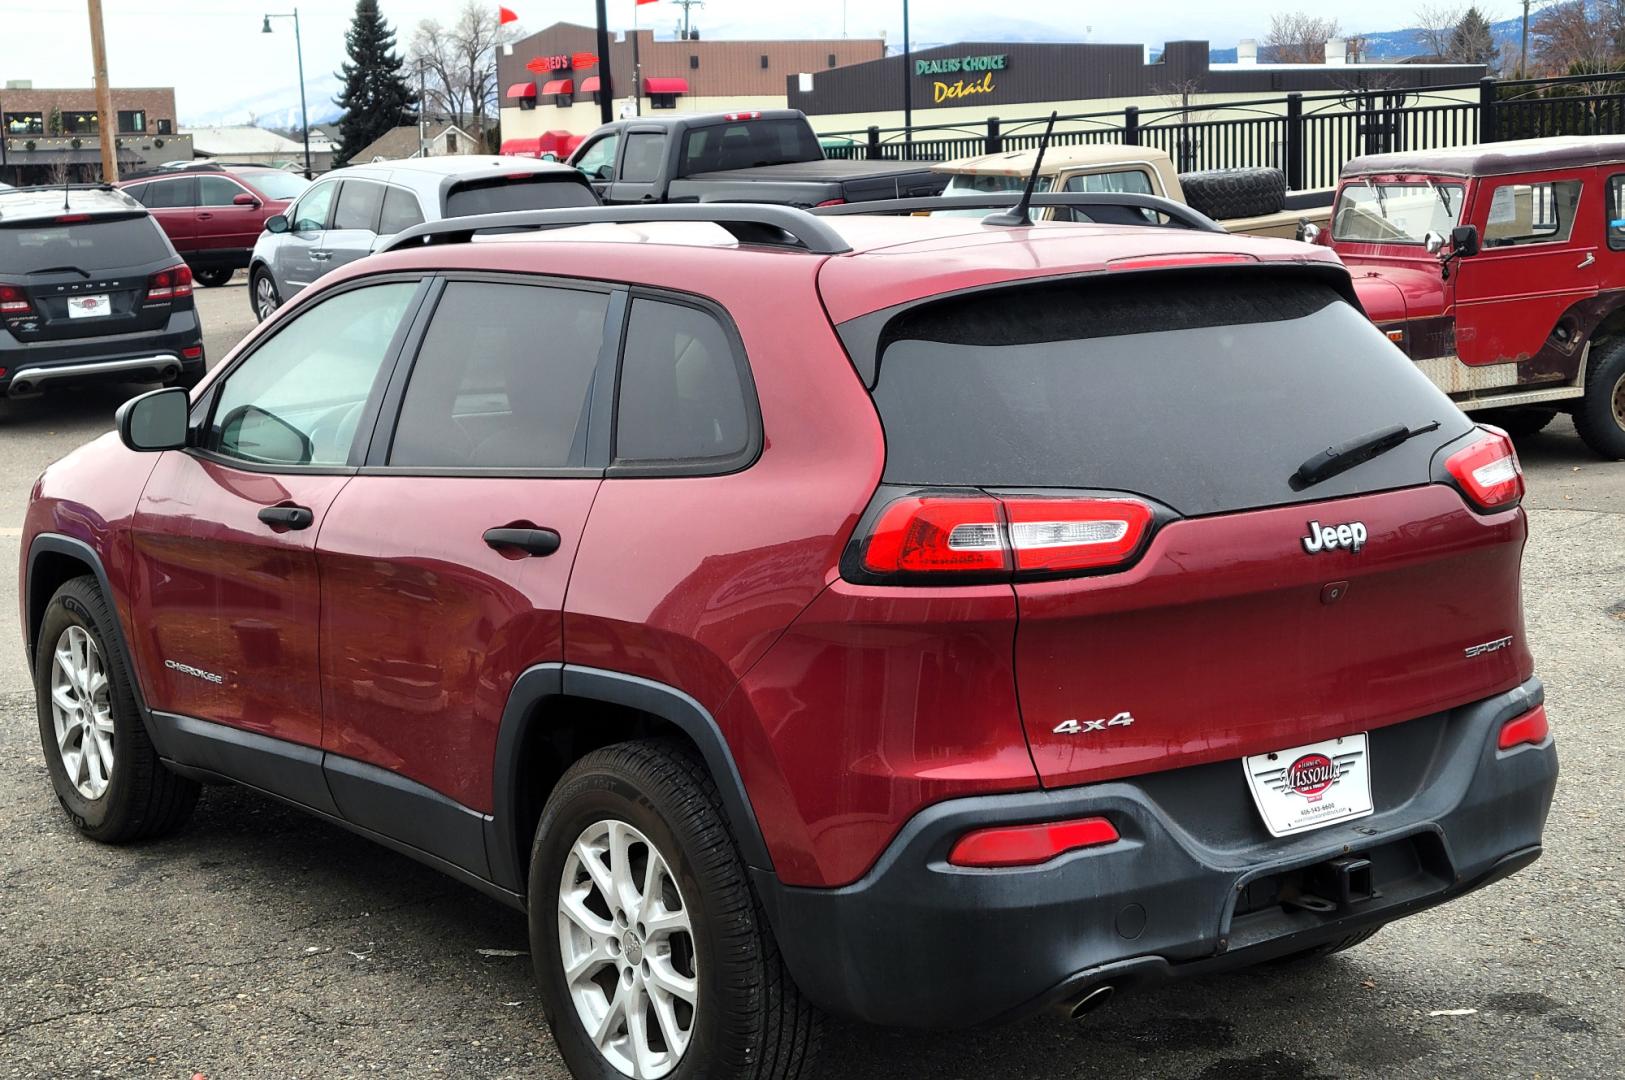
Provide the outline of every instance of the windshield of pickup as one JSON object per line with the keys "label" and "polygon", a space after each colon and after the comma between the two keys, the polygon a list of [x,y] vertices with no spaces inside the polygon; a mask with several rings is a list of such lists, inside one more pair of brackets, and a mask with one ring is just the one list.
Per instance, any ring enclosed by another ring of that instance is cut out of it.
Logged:
{"label": "windshield of pickup", "polygon": [[1448,239],[1453,228],[1459,223],[1465,190],[1462,185],[1425,182],[1385,182],[1355,181],[1346,185],[1339,195],[1332,219],[1334,241],[1422,245],[1430,231]]}
{"label": "windshield of pickup", "polygon": [[691,130],[685,135],[680,170],[682,176],[799,162],[820,161],[825,156],[809,124],[800,118],[778,118],[774,119],[745,119]]}

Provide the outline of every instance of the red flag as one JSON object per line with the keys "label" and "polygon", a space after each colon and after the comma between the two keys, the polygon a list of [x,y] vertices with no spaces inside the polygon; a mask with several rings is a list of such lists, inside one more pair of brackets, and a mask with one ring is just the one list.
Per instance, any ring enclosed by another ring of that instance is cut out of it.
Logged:
{"label": "red flag", "polygon": [[[506,25],[507,23],[517,21],[519,17],[515,12],[508,8],[499,6],[499,25]],[[639,2],[644,2],[644,0],[639,0]]]}
{"label": "red flag", "polygon": [[635,6],[641,6],[645,4],[657,2],[657,0],[635,0]]}

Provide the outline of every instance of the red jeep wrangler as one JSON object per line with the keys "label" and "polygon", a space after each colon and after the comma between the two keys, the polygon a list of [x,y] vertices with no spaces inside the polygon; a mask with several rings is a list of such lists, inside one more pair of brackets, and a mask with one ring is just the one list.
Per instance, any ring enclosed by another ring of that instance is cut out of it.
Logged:
{"label": "red jeep wrangler", "polygon": [[1561,137],[1359,157],[1345,165],[1329,229],[1318,238],[1332,247],[1354,273],[1357,292],[1370,317],[1461,407],[1518,434],[1538,432],[1558,410],[1571,411],[1578,432],[1589,447],[1607,458],[1625,458],[1625,137]]}
{"label": "red jeep wrangler", "polygon": [[[1324,248],[1206,231],[1064,223],[1035,228],[957,218],[834,218],[783,207],[691,204],[524,212],[428,223],[300,293],[214,368],[195,394],[158,390],[121,408],[118,429],[47,469],[26,514],[20,596],[51,785],[79,830],[110,843],[180,828],[204,783],[242,782],[359,832],[527,912],[542,1000],[564,1058],[576,1077],[785,1078],[810,1075],[821,1009],[890,1025],[972,1025],[1054,1005],[1085,1011],[1120,987],[1354,945],[1385,924],[1509,875],[1537,858],[1558,766],[1520,610],[1523,479],[1508,438],[1468,420],[1356,308],[1349,274]],[[1139,195],[1045,198],[1126,201],[1190,220],[1187,208]]]}

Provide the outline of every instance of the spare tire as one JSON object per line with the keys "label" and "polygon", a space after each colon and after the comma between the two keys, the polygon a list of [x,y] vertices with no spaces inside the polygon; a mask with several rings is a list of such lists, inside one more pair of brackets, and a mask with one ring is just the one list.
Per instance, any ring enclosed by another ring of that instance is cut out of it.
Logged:
{"label": "spare tire", "polygon": [[1239,168],[1188,173],[1179,177],[1186,201],[1195,210],[1217,220],[1268,215],[1280,212],[1285,208],[1286,178],[1281,170],[1273,168]]}

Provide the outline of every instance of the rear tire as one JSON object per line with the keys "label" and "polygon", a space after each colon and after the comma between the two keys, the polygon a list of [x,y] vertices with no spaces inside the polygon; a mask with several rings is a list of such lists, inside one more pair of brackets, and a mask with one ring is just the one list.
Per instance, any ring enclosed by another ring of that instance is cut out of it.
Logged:
{"label": "rear tire", "polygon": [[250,303],[258,321],[262,322],[269,318],[280,305],[281,301],[269,272],[261,266],[250,273],[249,292]]}
{"label": "rear tire", "polygon": [[1511,408],[1488,410],[1478,414],[1476,418],[1503,429],[1515,439],[1534,436],[1547,427],[1556,415],[1555,410],[1535,407],[1517,407]]}
{"label": "rear tire", "polygon": [[1592,451],[1605,458],[1616,460],[1625,459],[1625,337],[1610,342],[1593,353],[1584,393],[1573,413],[1575,426],[1582,440]]}
{"label": "rear tire", "polygon": [[[642,1075],[680,1080],[790,1080],[812,1076],[820,1035],[820,1016],[801,996],[785,969],[722,812],[718,791],[704,768],[675,740],[619,743],[588,755],[568,769],[546,804],[533,846],[529,874],[531,948],[547,1019],[572,1076],[608,1080],[629,1076],[637,1061]],[[566,951],[581,966],[573,982],[565,974]],[[691,1004],[670,987],[679,982],[693,995]],[[588,1025],[605,1031],[597,1040]]]}
{"label": "rear tire", "polygon": [[193,268],[193,276],[195,281],[207,287],[218,287],[226,285],[233,277],[235,270],[228,267],[211,267],[207,268]]}
{"label": "rear tire", "polygon": [[191,815],[200,791],[197,783],[173,773],[159,761],[134,698],[132,677],[113,631],[117,618],[92,576],[70,579],[54,595],[47,606],[36,647],[34,672],[40,732],[48,773],[60,803],[79,831],[98,842],[117,844],[165,835],[182,827]]}

